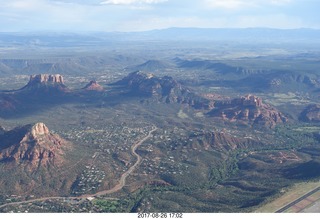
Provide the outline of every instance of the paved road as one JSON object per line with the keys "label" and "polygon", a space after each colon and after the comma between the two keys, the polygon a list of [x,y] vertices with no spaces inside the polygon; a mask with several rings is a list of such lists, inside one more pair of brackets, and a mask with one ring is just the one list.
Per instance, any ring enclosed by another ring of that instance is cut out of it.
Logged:
{"label": "paved road", "polygon": [[127,177],[134,171],[141,162],[141,157],[140,155],[136,153],[136,149],[145,141],[149,138],[150,138],[153,132],[157,130],[157,127],[156,127],[149,131],[148,135],[133,145],[132,144],[131,150],[133,154],[133,155],[137,157],[137,160],[134,165],[129,168],[125,173],[123,173],[120,179],[118,184],[113,187],[112,189],[101,191],[97,193],[93,194],[88,194],[76,197],[73,196],[69,197],[48,197],[33,199],[32,200],[16,202],[0,205],[0,209],[1,208],[8,206],[23,204],[25,204],[39,201],[56,200],[63,200],[67,199],[72,200],[81,199],[85,199],[89,197],[95,197],[114,193],[120,190],[125,186]]}
{"label": "paved road", "polygon": [[303,200],[315,193],[319,191],[320,189],[320,187],[319,187],[315,189],[302,196],[294,201],[283,207],[275,212],[275,213],[279,213],[283,212],[287,210],[291,207]]}

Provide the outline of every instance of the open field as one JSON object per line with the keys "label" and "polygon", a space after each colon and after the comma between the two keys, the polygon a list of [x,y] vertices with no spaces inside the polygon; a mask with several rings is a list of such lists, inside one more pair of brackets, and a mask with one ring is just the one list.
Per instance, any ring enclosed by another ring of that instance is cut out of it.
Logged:
{"label": "open field", "polygon": [[320,131],[320,127],[318,126],[307,126],[305,127],[301,126],[303,127],[299,127],[293,130],[301,132],[307,132],[311,133],[318,132]]}
{"label": "open field", "polygon": [[182,119],[186,119],[190,117],[185,113],[184,113],[182,109],[181,108],[178,113],[178,117]]}
{"label": "open field", "polygon": [[291,92],[287,92],[289,93],[277,93],[265,95],[270,98],[268,98],[268,103],[273,104],[271,105],[277,106],[289,103],[295,105],[305,105],[309,103],[310,103],[310,101],[309,99],[298,94]]}

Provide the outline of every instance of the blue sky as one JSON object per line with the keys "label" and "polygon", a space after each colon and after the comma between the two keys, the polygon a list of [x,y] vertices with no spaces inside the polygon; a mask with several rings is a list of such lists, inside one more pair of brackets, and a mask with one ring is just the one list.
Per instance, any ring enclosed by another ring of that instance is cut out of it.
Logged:
{"label": "blue sky", "polygon": [[83,31],[140,31],[173,27],[229,28],[264,27],[289,29],[294,28],[315,28],[320,29],[320,0],[90,0],[0,0],[0,32],[15,31],[68,31],[72,32]]}

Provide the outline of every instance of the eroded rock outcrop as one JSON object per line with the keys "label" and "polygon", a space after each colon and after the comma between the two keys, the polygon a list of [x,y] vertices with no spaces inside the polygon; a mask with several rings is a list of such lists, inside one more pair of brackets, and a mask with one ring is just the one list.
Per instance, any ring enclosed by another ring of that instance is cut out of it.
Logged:
{"label": "eroded rock outcrop", "polygon": [[43,167],[54,166],[60,165],[63,161],[63,156],[62,156],[64,152],[63,147],[68,143],[56,134],[52,134],[44,123],[37,123],[35,124],[22,126],[9,131],[5,132],[0,135],[0,161],[5,162],[12,162],[16,164],[26,166],[29,170],[34,171],[39,167]]}
{"label": "eroded rock outcrop", "polygon": [[102,86],[95,81],[91,81],[82,89],[89,91],[103,91],[104,89]]}
{"label": "eroded rock outcrop", "polygon": [[229,100],[215,101],[214,109],[209,112],[208,115],[214,117],[219,117],[225,120],[228,120],[232,122],[240,122],[245,123],[251,125],[261,125],[267,127],[273,128],[278,124],[284,123],[288,121],[287,117],[285,116],[275,108],[267,104],[263,103],[262,99],[253,95],[248,95],[246,96]]}
{"label": "eroded rock outcrop", "polygon": [[41,74],[37,75],[31,75],[29,81],[27,85],[20,90],[41,90],[42,92],[59,91],[61,92],[66,91],[68,90],[66,86],[64,85],[64,81],[63,77],[59,74],[52,75],[46,74]]}
{"label": "eroded rock outcrop", "polygon": [[167,76],[162,77],[158,77],[152,74],[137,71],[130,74],[126,77],[119,81],[114,84],[121,85],[129,89],[131,93],[147,97],[151,97],[156,100],[161,102],[170,103],[177,103],[186,104],[198,109],[209,109],[211,104],[210,100],[207,99],[196,94],[186,87],[185,87],[171,77]]}
{"label": "eroded rock outcrop", "polygon": [[31,75],[30,78],[30,82],[28,83],[49,83],[58,84],[62,84],[64,83],[63,78],[60,74],[51,75],[45,74],[40,74],[38,75]]}

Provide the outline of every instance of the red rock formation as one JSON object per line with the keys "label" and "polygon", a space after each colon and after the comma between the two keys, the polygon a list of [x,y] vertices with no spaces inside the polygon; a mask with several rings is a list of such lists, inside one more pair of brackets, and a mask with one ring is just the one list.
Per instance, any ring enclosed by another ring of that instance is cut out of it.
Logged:
{"label": "red rock formation", "polygon": [[90,91],[103,91],[104,89],[102,86],[95,81],[91,81],[82,89]]}
{"label": "red rock formation", "polygon": [[28,125],[21,127],[16,128],[10,131],[6,132],[0,136],[0,161],[4,161],[13,162],[20,165],[24,165],[28,167],[32,171],[36,170],[40,166],[44,167],[51,166],[55,166],[61,164],[63,161],[63,145],[66,145],[66,141],[65,141],[57,135],[51,133],[44,123],[37,123],[33,125]]}
{"label": "red rock formation", "polygon": [[197,109],[208,109],[211,103],[210,100],[198,95],[172,78],[168,76],[160,77],[154,76],[153,74],[145,73],[139,71],[128,74],[128,76],[117,82],[114,84],[124,86],[129,89],[131,93],[135,93],[136,95],[140,95],[148,98],[149,97],[156,101],[168,103],[177,103],[186,104],[193,107]]}
{"label": "red rock formation", "polygon": [[215,117],[219,117],[225,120],[228,120],[232,122],[239,122],[246,123],[250,125],[261,125],[267,127],[273,128],[277,124],[287,122],[288,119],[280,112],[275,108],[269,105],[262,102],[262,99],[253,95],[249,95],[240,98],[236,98],[232,100],[220,101],[215,102],[215,108],[208,113],[211,116]]}
{"label": "red rock formation", "polygon": [[258,97],[253,96],[255,95],[250,95],[250,94],[248,95],[240,98],[241,104],[244,106],[252,106],[261,107],[262,105],[262,99]]}
{"label": "red rock formation", "polygon": [[67,89],[68,88],[64,85],[64,81],[62,76],[58,74],[52,75],[44,74],[41,74],[37,75],[31,75],[28,84],[20,90],[40,90],[45,92],[52,91],[66,91]]}
{"label": "red rock formation", "polygon": [[63,77],[59,74],[52,75],[44,74],[40,74],[38,75],[32,75],[31,74],[29,83],[51,83],[64,84]]}

